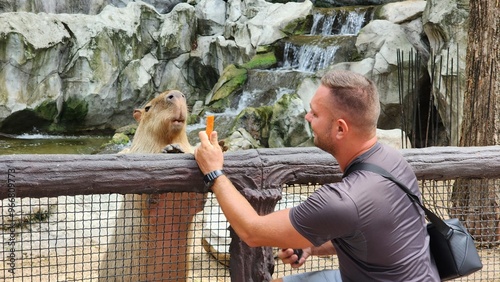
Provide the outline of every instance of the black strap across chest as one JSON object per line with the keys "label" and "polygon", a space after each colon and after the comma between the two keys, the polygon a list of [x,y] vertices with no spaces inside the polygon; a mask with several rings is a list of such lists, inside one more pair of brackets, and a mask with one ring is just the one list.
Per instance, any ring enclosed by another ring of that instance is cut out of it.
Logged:
{"label": "black strap across chest", "polygon": [[355,171],[360,170],[370,171],[379,174],[385,178],[390,180],[397,184],[409,197],[411,201],[421,207],[424,211],[429,221],[433,223],[437,230],[446,237],[451,235],[451,228],[441,219],[435,214],[424,206],[416,195],[411,192],[411,190],[397,179],[390,173],[381,167],[377,165],[370,163],[366,163],[360,162],[351,165],[344,173],[342,177],[347,177],[351,173]]}

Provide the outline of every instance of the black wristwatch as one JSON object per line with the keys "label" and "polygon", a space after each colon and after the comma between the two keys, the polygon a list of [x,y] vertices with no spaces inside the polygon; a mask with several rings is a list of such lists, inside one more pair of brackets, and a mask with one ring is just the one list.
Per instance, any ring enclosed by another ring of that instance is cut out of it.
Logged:
{"label": "black wristwatch", "polygon": [[224,174],[223,171],[224,170],[214,170],[204,175],[203,179],[205,184],[205,188],[210,189],[214,183],[215,179]]}

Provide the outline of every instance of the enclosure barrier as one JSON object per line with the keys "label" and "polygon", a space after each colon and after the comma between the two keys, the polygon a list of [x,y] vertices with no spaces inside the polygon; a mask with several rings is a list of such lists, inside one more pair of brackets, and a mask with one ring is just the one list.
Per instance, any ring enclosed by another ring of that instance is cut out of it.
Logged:
{"label": "enclosure barrier", "polygon": [[[123,195],[149,194],[148,204],[159,201],[155,195],[191,193],[200,194],[206,193],[200,172],[192,156],[181,154],[164,154],[138,155],[0,155],[0,167],[3,174],[0,192],[1,206],[2,263],[0,267],[0,278],[16,281],[134,281],[135,272],[152,271],[164,280],[174,280],[175,270],[180,264],[168,265],[169,259],[148,262],[148,258],[137,258],[143,265],[129,272],[130,276],[116,274],[127,270],[121,269],[112,276],[103,275],[103,249],[110,249],[109,237],[121,228],[140,232],[152,221],[122,222],[112,221],[123,206]],[[402,149],[402,153],[413,168],[421,184],[425,203],[444,217],[452,215],[471,222],[485,268],[466,281],[500,281],[500,217],[500,146],[483,147],[432,147],[420,149]],[[282,148],[249,150],[226,153],[224,170],[233,183],[250,202],[259,214],[266,214],[274,210],[281,199],[293,195],[304,197],[313,190],[315,185],[339,181],[342,174],[332,156],[316,148]],[[241,241],[230,228],[230,254],[223,250],[224,235],[218,235],[219,245],[210,241],[210,232],[206,233],[206,219],[196,220],[189,234],[199,234],[186,239],[193,244],[204,245],[201,252],[190,250],[191,261],[182,261],[189,281],[269,281],[276,270],[285,266],[277,264],[275,268],[274,249],[269,247],[251,248]],[[135,258],[121,257],[122,263],[106,260],[107,266],[129,268]],[[214,199],[208,196],[204,212],[213,210],[220,215]],[[127,253],[130,242],[115,243],[114,251]],[[81,210],[75,211],[75,204],[61,212],[61,202],[67,205],[77,203]],[[182,213],[185,209],[179,197],[179,203],[171,207]],[[215,232],[225,231],[224,218],[215,221],[223,228]],[[52,235],[53,229],[59,229],[63,234]],[[96,226],[87,214],[97,217]],[[332,267],[329,262],[318,267]],[[153,242],[148,241],[144,248],[149,248]],[[24,247],[24,242],[29,242],[29,248]],[[23,205],[29,206],[27,211],[23,210]],[[229,275],[224,265],[229,265]],[[164,221],[164,227],[172,224]],[[102,198],[106,203],[105,207],[101,202]]]}

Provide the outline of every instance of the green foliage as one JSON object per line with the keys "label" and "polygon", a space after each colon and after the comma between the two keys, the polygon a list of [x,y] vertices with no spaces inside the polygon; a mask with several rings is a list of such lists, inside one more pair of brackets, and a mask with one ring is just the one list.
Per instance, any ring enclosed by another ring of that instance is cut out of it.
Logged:
{"label": "green foliage", "polygon": [[268,52],[266,53],[260,54],[256,54],[250,61],[242,65],[243,68],[250,69],[266,69],[275,66],[277,62],[277,59],[274,53],[275,52]]}

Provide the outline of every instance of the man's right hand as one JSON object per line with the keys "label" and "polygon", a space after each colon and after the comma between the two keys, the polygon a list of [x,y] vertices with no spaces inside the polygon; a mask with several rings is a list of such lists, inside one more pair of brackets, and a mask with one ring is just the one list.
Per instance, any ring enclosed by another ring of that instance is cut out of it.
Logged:
{"label": "man's right hand", "polygon": [[290,264],[292,268],[297,268],[301,266],[306,260],[308,256],[309,258],[312,249],[308,248],[302,249],[303,252],[301,257],[299,258],[292,248],[288,248],[286,249],[280,249],[278,253],[278,258],[279,258],[286,264]]}
{"label": "man's right hand", "polygon": [[223,165],[224,159],[222,149],[219,144],[217,133],[216,131],[213,131],[209,137],[205,131],[200,131],[199,136],[201,144],[195,148],[194,152],[194,156],[198,165],[200,169],[204,175],[212,171],[217,170],[223,170]]}

